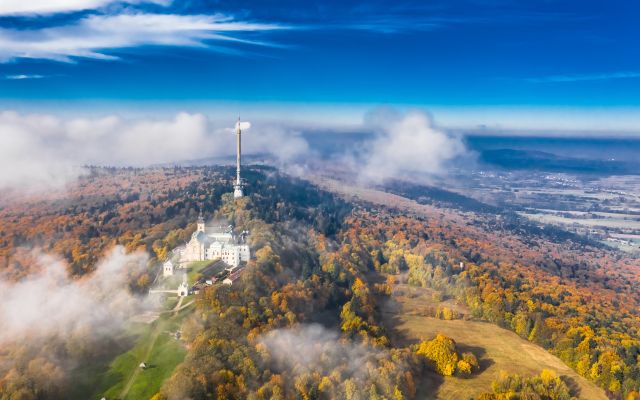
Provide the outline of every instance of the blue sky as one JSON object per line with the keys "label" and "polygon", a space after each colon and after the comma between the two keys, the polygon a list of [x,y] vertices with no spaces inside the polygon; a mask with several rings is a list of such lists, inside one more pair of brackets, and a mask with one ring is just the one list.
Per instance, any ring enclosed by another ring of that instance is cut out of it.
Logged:
{"label": "blue sky", "polygon": [[640,3],[633,1],[509,1],[505,0],[427,1],[299,1],[131,0],[123,1],[100,0],[3,0],[0,6],[0,108],[55,108],[62,104],[79,105],[90,99],[97,109],[126,108],[130,103],[169,104],[184,108],[194,104],[280,104],[295,107],[338,105],[346,109],[382,105],[397,105],[441,110],[444,119],[450,110],[472,110],[482,118],[485,109],[497,115],[504,110],[533,110],[539,114],[551,109],[561,123],[563,109],[590,115],[596,108],[602,120],[608,113],[627,116],[627,129],[633,130],[640,103],[640,26],[637,22]]}

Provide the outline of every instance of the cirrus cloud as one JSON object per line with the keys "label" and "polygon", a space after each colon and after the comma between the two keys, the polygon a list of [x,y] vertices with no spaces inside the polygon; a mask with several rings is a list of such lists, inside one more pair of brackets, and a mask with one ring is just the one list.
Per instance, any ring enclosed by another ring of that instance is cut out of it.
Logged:
{"label": "cirrus cloud", "polygon": [[8,80],[20,80],[37,79],[41,79],[46,77],[44,75],[36,74],[18,74],[16,75],[5,75],[5,79]]}
{"label": "cirrus cloud", "polygon": [[4,0],[0,4],[0,15],[7,15],[11,16],[18,15],[42,15],[67,12],[80,11],[103,7],[113,3],[124,3],[131,4],[152,3],[162,5],[167,5],[171,3],[171,0],[48,0],[44,1]]}
{"label": "cirrus cloud", "polygon": [[618,71],[614,72],[591,74],[558,75],[546,76],[547,77],[530,78],[526,79],[527,82],[534,83],[566,83],[586,81],[596,81],[618,79],[625,79],[640,78],[640,71]]}
{"label": "cirrus cloud", "polygon": [[269,31],[288,28],[282,25],[239,21],[223,14],[207,15],[190,15],[158,14],[137,12],[109,15],[90,15],[72,23],[58,26],[26,29],[0,28],[0,62],[8,62],[23,59],[43,59],[64,62],[73,62],[77,58],[87,58],[107,60],[119,59],[112,50],[144,46],[170,46],[210,48],[223,52],[238,52],[219,46],[214,48],[210,46],[211,42],[239,43],[255,45],[271,45],[262,41],[243,39],[241,33]]}

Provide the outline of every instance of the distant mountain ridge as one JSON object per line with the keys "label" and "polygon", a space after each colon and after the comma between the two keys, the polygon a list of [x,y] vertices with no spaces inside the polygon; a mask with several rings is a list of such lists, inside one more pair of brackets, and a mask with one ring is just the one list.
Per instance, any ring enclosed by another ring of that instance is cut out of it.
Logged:
{"label": "distant mountain ridge", "polygon": [[635,175],[640,174],[640,162],[609,160],[583,159],[572,157],[563,157],[547,152],[536,150],[520,150],[504,148],[502,149],[484,150],[480,152],[480,161],[492,165],[507,169],[540,170],[554,172],[568,172],[590,174],[630,174]]}

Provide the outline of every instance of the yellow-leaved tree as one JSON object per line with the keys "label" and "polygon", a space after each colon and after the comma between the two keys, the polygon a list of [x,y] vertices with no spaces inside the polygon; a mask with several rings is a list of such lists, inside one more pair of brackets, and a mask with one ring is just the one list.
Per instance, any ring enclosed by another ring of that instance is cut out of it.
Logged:
{"label": "yellow-leaved tree", "polygon": [[454,340],[442,334],[438,334],[433,340],[420,342],[416,353],[425,357],[432,368],[439,374],[446,376],[450,376],[455,373],[459,358]]}

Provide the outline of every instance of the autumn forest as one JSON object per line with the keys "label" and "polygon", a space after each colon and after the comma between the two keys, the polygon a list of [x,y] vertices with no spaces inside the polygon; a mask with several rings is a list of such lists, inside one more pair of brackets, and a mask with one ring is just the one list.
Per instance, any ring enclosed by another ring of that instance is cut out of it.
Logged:
{"label": "autumn forest", "polygon": [[[122,248],[122,257],[141,253],[140,265],[124,268],[127,304],[144,300],[173,249],[188,241],[200,211],[208,218],[227,221],[237,231],[248,231],[253,256],[234,285],[215,284],[200,290],[179,320],[178,355],[171,368],[157,365],[164,375],[150,384],[153,400],[206,399],[401,399],[441,398],[448,385],[471,389],[458,394],[473,399],[564,399],[596,397],[631,400],[640,398],[640,296],[635,289],[640,279],[637,261],[604,247],[529,231],[496,214],[412,202],[407,198],[391,201],[382,192],[350,197],[334,186],[291,177],[271,167],[253,166],[246,173],[248,195],[237,200],[230,195],[232,170],[225,167],[125,168],[93,168],[65,193],[41,195],[10,195],[0,206],[0,288],[8,288],[44,270],[51,257],[63,265],[71,286],[90,281],[113,248]],[[24,337],[0,336],[0,400],[80,398],[99,395],[96,381],[82,386],[82,370],[89,370],[112,386],[119,378],[105,372],[119,355],[128,351],[139,338],[123,316],[122,324],[105,329],[104,319],[74,324],[68,331],[52,328],[44,334],[16,328]],[[441,327],[461,326],[471,337],[484,335],[476,325],[508,338],[502,351],[521,354],[507,342],[529,347],[542,359],[547,357],[563,369],[548,368],[535,357],[530,357],[531,370],[516,365],[509,371],[489,350]],[[415,330],[403,319],[407,314],[416,320]],[[423,328],[434,334],[423,335]]]}

